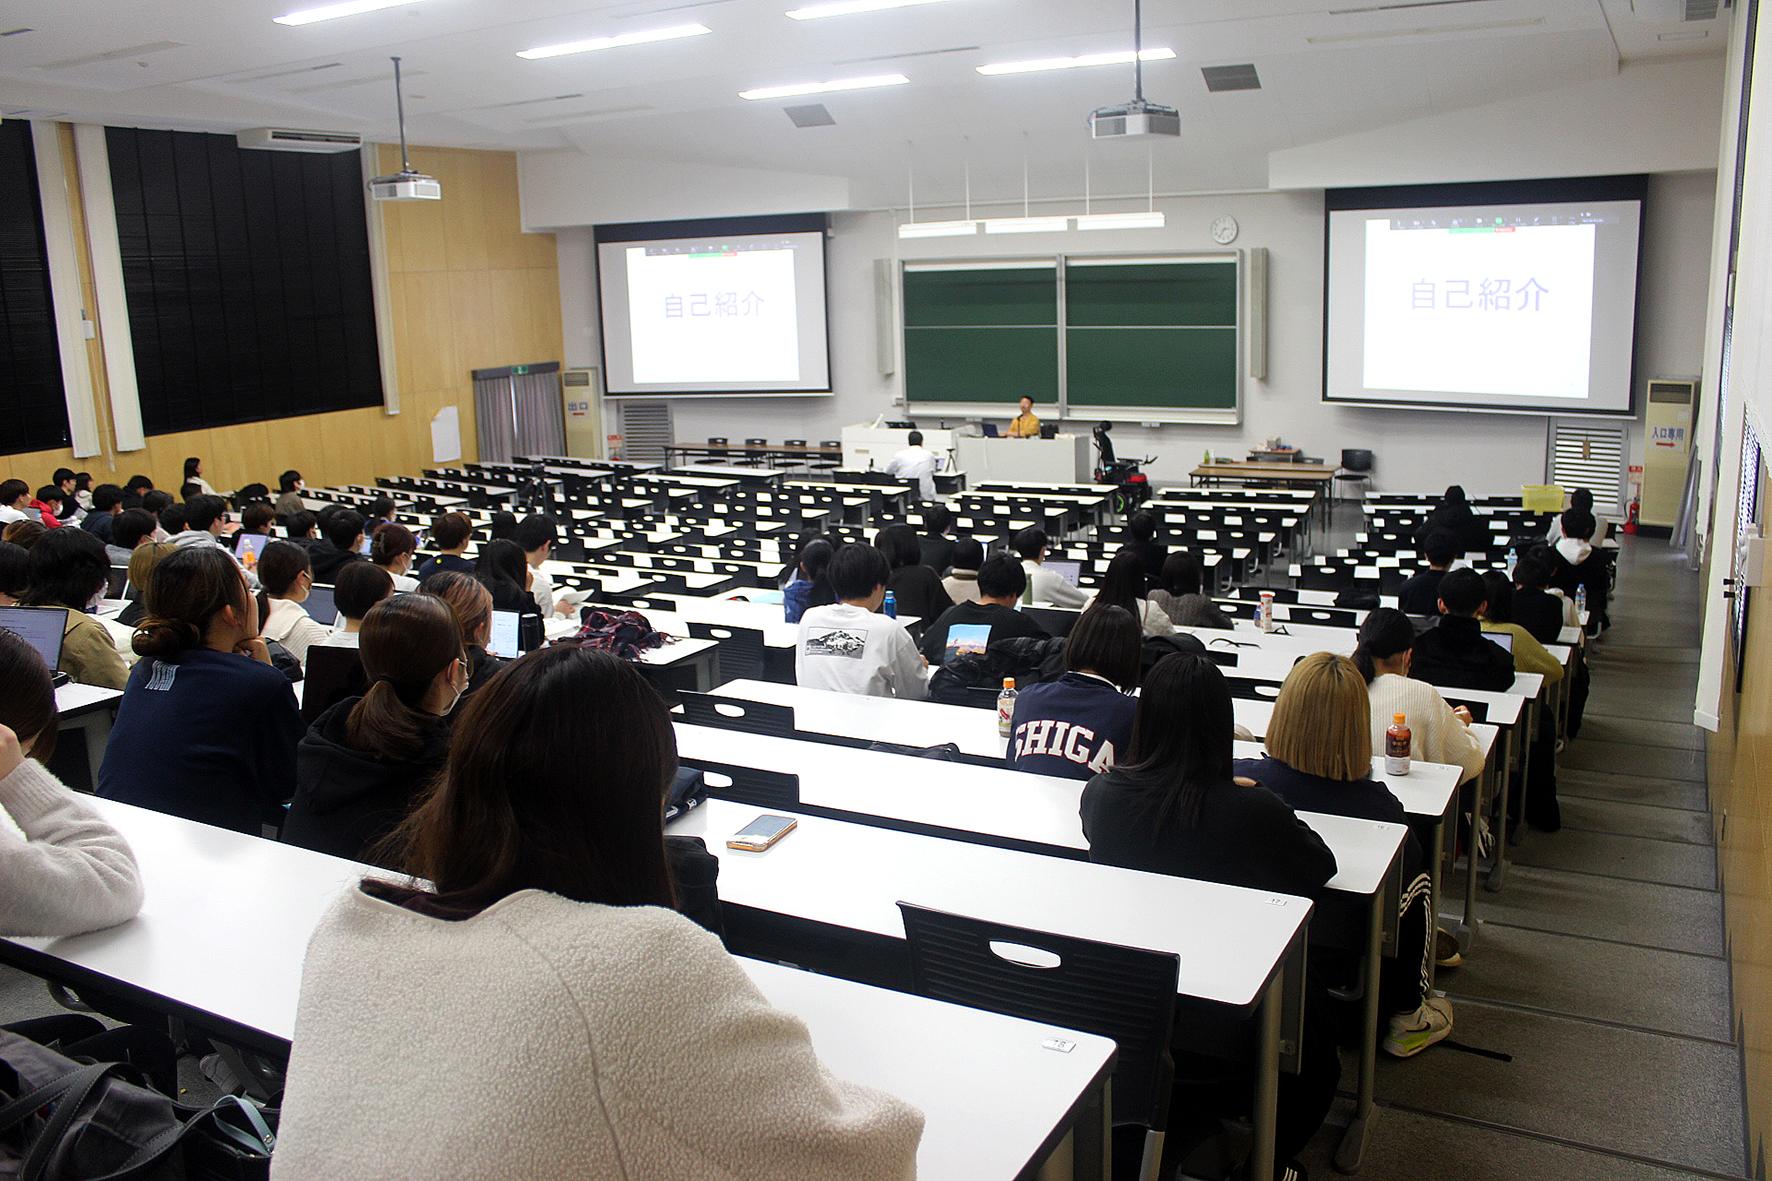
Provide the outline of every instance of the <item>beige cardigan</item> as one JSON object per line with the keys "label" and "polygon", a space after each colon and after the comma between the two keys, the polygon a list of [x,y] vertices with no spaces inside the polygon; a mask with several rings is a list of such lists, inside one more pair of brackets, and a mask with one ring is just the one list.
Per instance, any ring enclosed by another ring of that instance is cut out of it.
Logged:
{"label": "beige cardigan", "polygon": [[1468,726],[1455,714],[1436,688],[1429,683],[1392,674],[1380,674],[1369,685],[1373,750],[1381,759],[1388,728],[1395,713],[1404,713],[1412,736],[1411,757],[1420,761],[1460,766],[1463,770],[1459,782],[1463,783],[1475,778],[1482,772],[1485,761],[1480,745]]}
{"label": "beige cardigan", "polygon": [[628,1181],[898,1181],[913,1177],[923,1117],[898,1099],[834,1078],[818,1063],[803,1023],[770,1007],[714,937],[668,909],[580,904],[536,890],[518,892],[464,922],[441,921],[368,896],[353,886],[331,906],[308,945],[273,1177],[277,1181],[516,1178]]}
{"label": "beige cardigan", "polygon": [[121,690],[127,686],[128,670],[109,632],[102,622],[78,610],[69,609],[67,619],[59,668],[73,680],[79,683]]}
{"label": "beige cardigan", "polygon": [[136,862],[126,841],[89,805],[40,764],[28,758],[0,780],[0,813],[10,824],[0,821],[0,934],[49,936],[70,935],[117,924],[134,916],[142,905],[143,891]]}

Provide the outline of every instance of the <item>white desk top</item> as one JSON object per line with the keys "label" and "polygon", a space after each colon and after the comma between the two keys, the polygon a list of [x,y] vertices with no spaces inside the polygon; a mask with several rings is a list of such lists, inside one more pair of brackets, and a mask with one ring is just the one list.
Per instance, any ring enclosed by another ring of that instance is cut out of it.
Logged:
{"label": "white desk top", "polygon": [[1311,903],[1305,899],[801,815],[797,829],[765,853],[728,850],[724,841],[764,811],[756,807],[712,798],[669,826],[669,833],[702,837],[721,862],[720,897],[733,904],[899,939],[904,937],[899,900],[1048,932],[1178,953],[1181,958],[1180,994],[1243,1008],[1254,1005],[1311,912]]}
{"label": "white desk top", "polygon": [[84,710],[108,704],[122,698],[122,690],[71,682],[55,689],[57,715],[65,715],[73,711]]}
{"label": "white desk top", "polygon": [[719,477],[723,479],[779,479],[789,474],[789,469],[757,467],[729,466],[697,463],[687,467],[671,469],[668,475],[675,481],[687,476]]}
{"label": "white desk top", "polygon": [[[303,956],[311,931],[336,894],[371,870],[357,863],[100,799],[95,804],[127,837],[141,866],[147,897],[142,915],[118,927],[77,937],[14,941],[70,963],[280,1039],[292,1037]],[[805,1020],[821,1061],[837,1075],[899,1095],[924,1111],[927,1123],[919,1152],[919,1177],[959,1180],[1015,1175],[1039,1148],[1113,1052],[1106,1039],[755,961],[738,961],[770,1003]],[[1056,1035],[1078,1044],[1069,1054],[1046,1050],[1041,1043]]]}
{"label": "white desk top", "polygon": [[[697,726],[679,722],[675,726],[680,755],[797,774],[803,803],[1082,852],[1088,849],[1080,818],[1080,800],[1085,781],[933,760],[908,761],[902,755]],[[1379,824],[1369,829],[1344,824],[1344,818],[1303,812],[1298,815],[1320,833],[1336,855],[1339,872],[1327,883],[1331,889],[1365,895],[1375,890],[1403,835],[1401,826]]]}
{"label": "white desk top", "polygon": [[[1235,670],[1225,670],[1228,676],[1237,672],[1252,673],[1264,679],[1283,680],[1297,657],[1321,651],[1350,655],[1354,647],[1355,632],[1351,629],[1321,627],[1314,625],[1287,625],[1289,634],[1263,633],[1249,621],[1237,621],[1232,630],[1180,626],[1175,630],[1193,634],[1214,651],[1232,651],[1239,655],[1239,664]],[[1543,674],[1516,673],[1514,683],[1504,694],[1536,699],[1543,686]],[[1327,643],[1309,633],[1329,633]],[[1484,690],[1484,699],[1504,695]],[[1472,691],[1452,690],[1463,697]]]}

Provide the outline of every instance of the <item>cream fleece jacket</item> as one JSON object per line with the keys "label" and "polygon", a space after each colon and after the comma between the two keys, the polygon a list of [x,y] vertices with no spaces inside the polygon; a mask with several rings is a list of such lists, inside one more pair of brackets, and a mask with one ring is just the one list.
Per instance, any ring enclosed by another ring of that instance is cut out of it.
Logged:
{"label": "cream fleece jacket", "polygon": [[1455,765],[1463,768],[1459,783],[1466,782],[1481,774],[1485,763],[1480,744],[1465,723],[1455,714],[1436,688],[1429,683],[1392,674],[1380,674],[1369,684],[1373,752],[1382,759],[1386,734],[1395,713],[1403,713],[1411,730],[1411,758],[1427,762]]}
{"label": "cream fleece jacket", "polygon": [[0,824],[0,935],[58,936],[75,934],[121,923],[136,915],[143,901],[143,891],[135,859],[125,840],[89,806],[39,763],[27,759],[0,781],[0,807],[13,824]]}
{"label": "cream fleece jacket", "polygon": [[464,922],[434,919],[352,889],[339,898],[317,926],[307,951],[279,1139],[271,1170],[275,1181],[483,1179],[650,1181],[902,1181],[913,1176],[923,1117],[898,1099],[835,1079],[819,1064],[801,1021],[770,1007],[713,936],[671,910],[576,903],[538,890],[518,892]]}

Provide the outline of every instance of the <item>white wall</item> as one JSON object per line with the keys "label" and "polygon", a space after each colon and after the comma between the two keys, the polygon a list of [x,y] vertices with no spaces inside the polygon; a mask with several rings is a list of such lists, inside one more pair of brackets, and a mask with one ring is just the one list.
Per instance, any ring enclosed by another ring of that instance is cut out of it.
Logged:
{"label": "white wall", "polygon": [[[1343,447],[1370,447],[1375,453],[1379,488],[1422,490],[1460,481],[1473,492],[1504,491],[1543,478],[1548,424],[1545,417],[1332,407],[1321,403],[1322,199],[1320,190],[1160,198],[1169,223],[1164,230],[909,242],[901,252],[890,213],[836,213],[828,261],[833,397],[674,400],[674,433],[682,439],[728,436],[835,438],[844,424],[867,420],[889,408],[902,391],[902,376],[880,377],[875,352],[873,261],[878,258],[937,258],[1049,253],[1217,250],[1206,230],[1215,217],[1230,212],[1242,225],[1237,247],[1265,246],[1270,251],[1270,339],[1268,380],[1244,380],[1241,426],[1114,427],[1119,454],[1160,456],[1149,470],[1156,480],[1182,483],[1205,449],[1232,455],[1274,434],[1333,461]],[[1715,174],[1684,173],[1653,176],[1648,196],[1637,356],[1638,385],[1651,376],[1691,375],[1701,369]],[[594,281],[587,228],[558,233],[568,364],[597,364]],[[1640,453],[1640,416],[1631,426],[1633,455]],[[919,219],[936,220],[948,212],[919,209]]]}
{"label": "white wall", "polygon": [[575,149],[518,153],[523,228],[530,232],[561,227],[842,209],[851,204],[849,180],[841,177],[657,160],[593,157]]}

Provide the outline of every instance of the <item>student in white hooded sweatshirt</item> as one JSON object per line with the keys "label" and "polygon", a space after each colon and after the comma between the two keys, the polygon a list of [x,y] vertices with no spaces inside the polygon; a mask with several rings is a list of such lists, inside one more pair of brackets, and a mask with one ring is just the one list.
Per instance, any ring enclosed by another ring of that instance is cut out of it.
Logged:
{"label": "student in white hooded sweatshirt", "polygon": [[399,1177],[796,1181],[912,1179],[923,1117],[901,1100],[833,1077],[818,1061],[803,1023],[771,1007],[714,937],[674,911],[662,830],[663,796],[676,764],[673,734],[661,700],[634,667],[603,653],[564,646],[531,653],[463,705],[440,784],[393,837],[396,858],[416,877],[404,885],[368,879],[348,888],[319,923],[307,951],[273,1178],[349,1181]]}

